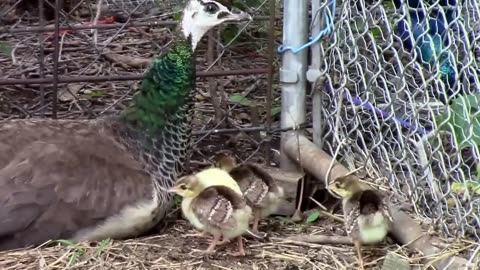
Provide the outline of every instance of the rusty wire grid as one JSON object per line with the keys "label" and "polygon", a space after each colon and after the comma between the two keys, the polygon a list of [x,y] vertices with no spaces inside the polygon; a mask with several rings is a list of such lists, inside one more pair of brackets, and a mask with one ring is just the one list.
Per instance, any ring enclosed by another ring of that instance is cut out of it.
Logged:
{"label": "rusty wire grid", "polygon": [[[368,175],[379,178],[383,176],[393,190],[409,198],[416,212],[426,224],[432,225],[443,236],[455,238],[464,237],[478,241],[480,237],[480,196],[479,153],[478,144],[480,136],[479,105],[479,44],[480,34],[478,20],[480,16],[480,2],[476,0],[459,1],[455,4],[451,1],[421,1],[425,16],[439,20],[440,16],[453,15],[446,32],[449,40],[431,63],[426,63],[426,57],[421,58],[420,51],[410,50],[402,42],[399,24],[412,18],[415,7],[408,8],[405,2],[399,9],[389,1],[372,1],[352,0],[338,3],[335,19],[335,31],[330,38],[322,42],[320,50],[322,57],[321,72],[324,76],[318,85],[322,95],[322,138],[323,148],[351,169],[362,168]],[[457,67],[455,84],[445,80],[442,73],[443,55],[448,55]],[[412,25],[422,26],[431,30],[424,35],[432,35],[434,24],[429,20]],[[423,41],[418,38],[416,46]]]}
{"label": "rusty wire grid", "polygon": [[[135,92],[152,57],[161,53],[172,42],[172,28],[176,26],[184,0],[155,1],[151,0],[103,0],[99,1],[79,0],[65,1],[59,0],[33,1],[9,0],[0,7],[1,16],[0,35],[4,49],[0,56],[1,69],[0,74],[0,118],[46,117],[59,118],[94,118],[122,110]],[[246,158],[264,149],[270,149],[271,134],[277,134],[281,131],[277,125],[272,125],[272,119],[278,116],[279,100],[272,95],[273,81],[274,60],[275,31],[269,30],[269,21],[275,23],[275,14],[269,17],[268,0],[258,1],[258,6],[248,7],[255,20],[249,23],[210,31],[207,44],[201,44],[198,53],[198,93],[196,97],[196,108],[194,134],[198,136],[196,143],[201,144],[206,140],[218,140],[219,134],[226,134],[224,140],[228,145],[247,144],[252,150]]]}

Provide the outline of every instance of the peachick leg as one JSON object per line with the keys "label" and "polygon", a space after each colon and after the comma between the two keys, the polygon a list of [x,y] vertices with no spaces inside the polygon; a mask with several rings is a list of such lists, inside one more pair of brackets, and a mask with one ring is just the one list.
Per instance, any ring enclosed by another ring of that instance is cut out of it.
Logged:
{"label": "peachick leg", "polygon": [[354,240],[354,244],[356,251],[360,267],[360,269],[364,270],[362,269],[364,269],[363,263],[363,260],[361,252],[361,246],[360,241],[356,240],[355,242]]}
{"label": "peachick leg", "polygon": [[221,234],[214,234],[214,237],[209,246],[205,252],[205,253],[210,254],[215,253],[215,248],[220,238]]}
{"label": "peachick leg", "polygon": [[217,245],[223,245],[229,242],[229,239],[225,238],[224,234],[223,236],[222,234],[222,240],[217,243]]}
{"label": "peachick leg", "polygon": [[261,217],[261,211],[257,209],[255,210],[254,211],[254,218],[252,228],[252,233],[256,235],[256,237],[261,238],[265,238],[267,235],[268,234],[264,232],[260,232],[258,229],[258,227]]}
{"label": "peachick leg", "polygon": [[240,236],[238,237],[237,238],[238,248],[238,252],[232,253],[228,253],[232,256],[237,256],[235,257],[241,256],[245,256],[246,254],[245,249],[244,251],[243,240],[241,236]]}
{"label": "peachick leg", "polygon": [[258,227],[260,219],[260,213],[261,215],[260,211],[256,209],[255,211],[254,209],[254,218],[252,228],[252,232],[256,234],[257,232],[258,234]]}

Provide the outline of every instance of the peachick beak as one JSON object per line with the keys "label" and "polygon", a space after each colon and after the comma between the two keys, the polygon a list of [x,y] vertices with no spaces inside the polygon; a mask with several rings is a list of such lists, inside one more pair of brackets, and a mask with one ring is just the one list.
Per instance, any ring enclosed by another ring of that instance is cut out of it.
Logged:
{"label": "peachick beak", "polygon": [[170,189],[169,188],[168,192],[173,193],[177,192],[176,191],[176,187],[174,187]]}
{"label": "peachick beak", "polygon": [[335,192],[334,193],[334,188],[329,186],[328,185],[327,190],[333,197],[340,199],[342,197],[340,196]]}
{"label": "peachick beak", "polygon": [[251,15],[245,12],[241,12],[237,13],[231,13],[225,18],[229,21],[234,21],[238,22],[243,21],[248,21],[252,20],[252,19]]}

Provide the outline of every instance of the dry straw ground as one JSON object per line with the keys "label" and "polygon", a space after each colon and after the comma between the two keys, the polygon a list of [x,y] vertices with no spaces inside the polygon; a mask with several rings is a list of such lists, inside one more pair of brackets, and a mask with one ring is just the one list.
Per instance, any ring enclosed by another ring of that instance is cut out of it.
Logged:
{"label": "dry straw ground", "polygon": [[[232,257],[226,254],[227,250],[235,249],[237,245],[230,243],[217,249],[217,254],[206,257],[199,251],[206,248],[209,240],[185,235],[194,233],[186,222],[182,220],[173,221],[157,232],[143,238],[120,241],[107,241],[95,244],[80,243],[75,246],[53,243],[48,247],[0,253],[0,269],[284,269],[288,270],[301,269],[357,269],[357,265],[354,250],[350,245],[320,245],[289,241],[287,237],[305,233],[332,235],[343,234],[342,225],[325,217],[312,225],[294,224],[282,218],[273,218],[268,221],[268,225],[264,222],[262,228],[270,233],[269,240],[260,241],[246,240],[247,256],[243,258]],[[411,256],[410,261],[414,263],[418,262],[419,254],[406,254],[404,250],[392,245],[365,248],[363,252],[367,263],[366,269],[380,269],[387,250],[393,251],[404,256]]]}

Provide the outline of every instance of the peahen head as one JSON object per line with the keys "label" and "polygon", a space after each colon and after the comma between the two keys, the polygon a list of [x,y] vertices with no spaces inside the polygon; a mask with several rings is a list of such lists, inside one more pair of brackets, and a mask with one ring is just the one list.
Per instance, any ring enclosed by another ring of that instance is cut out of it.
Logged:
{"label": "peahen head", "polygon": [[216,26],[226,22],[238,22],[251,20],[251,16],[247,13],[243,12],[235,13],[231,10],[231,5],[225,0],[190,0],[183,13],[183,17],[180,26],[182,32],[186,39],[191,39],[193,51],[200,40],[207,31]]}

